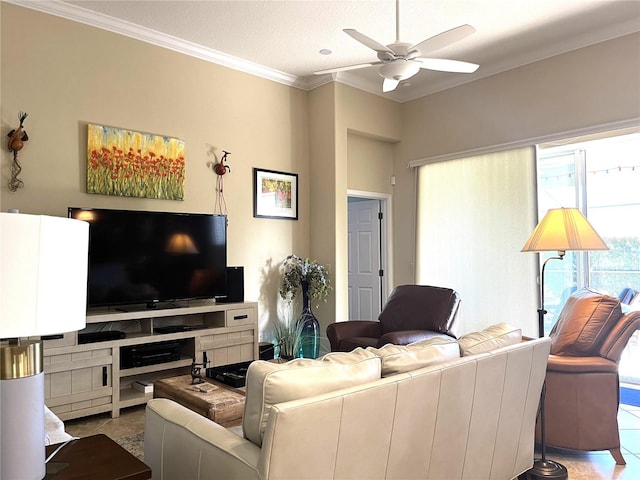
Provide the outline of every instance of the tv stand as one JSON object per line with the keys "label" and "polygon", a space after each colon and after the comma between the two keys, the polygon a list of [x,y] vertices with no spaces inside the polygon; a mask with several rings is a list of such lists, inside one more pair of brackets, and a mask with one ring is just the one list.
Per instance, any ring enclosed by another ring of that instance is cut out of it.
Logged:
{"label": "tv stand", "polygon": [[[60,338],[44,340],[45,403],[59,418],[66,420],[110,411],[113,417],[118,417],[122,408],[146,403],[154,395],[136,390],[133,385],[137,381],[153,382],[158,379],[189,374],[193,361],[200,362],[206,356],[210,368],[251,361],[259,358],[258,349],[257,303],[250,302],[222,304],[204,300],[188,302],[184,307],[173,304],[165,309],[163,304],[152,310],[145,309],[124,311],[117,309],[104,309],[92,310],[87,313],[87,331],[66,333]],[[144,360],[134,364],[121,361],[133,350],[146,350],[145,346],[163,342],[173,342],[181,344],[172,355],[167,354],[160,364]],[[107,332],[124,332],[125,337],[101,340],[99,335],[91,337],[95,341],[80,344],[78,337],[102,328]]]}

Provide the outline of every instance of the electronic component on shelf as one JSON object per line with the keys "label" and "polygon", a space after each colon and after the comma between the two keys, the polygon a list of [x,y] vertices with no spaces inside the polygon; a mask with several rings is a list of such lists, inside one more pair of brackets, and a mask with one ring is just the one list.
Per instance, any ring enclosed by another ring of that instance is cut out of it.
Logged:
{"label": "electronic component on shelf", "polygon": [[221,382],[233,387],[237,388],[245,386],[247,369],[251,362],[240,362],[242,363],[228,365],[219,367],[206,368],[206,376],[213,379]]}
{"label": "electronic component on shelf", "polygon": [[120,368],[125,369],[176,361],[181,358],[181,352],[182,344],[178,341],[167,341],[154,343],[125,346],[120,348],[121,363]]}
{"label": "electronic component on shelf", "polygon": [[141,380],[133,382],[132,387],[136,390],[137,390],[146,394],[149,393],[153,393],[153,383],[148,381]]}
{"label": "electronic component on shelf", "polygon": [[78,344],[82,344],[100,342],[105,341],[122,339],[126,337],[126,335],[124,332],[115,330],[108,330],[106,331],[88,332],[82,333],[78,333]]}
{"label": "electronic component on shelf", "polygon": [[195,330],[204,329],[206,325],[167,325],[165,326],[155,327],[154,330],[155,333],[176,333]]}

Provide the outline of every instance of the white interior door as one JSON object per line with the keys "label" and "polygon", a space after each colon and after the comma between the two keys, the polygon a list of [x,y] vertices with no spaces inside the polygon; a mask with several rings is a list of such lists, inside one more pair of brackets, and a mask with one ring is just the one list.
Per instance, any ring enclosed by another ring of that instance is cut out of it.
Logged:
{"label": "white interior door", "polygon": [[381,210],[381,201],[376,199],[359,199],[350,197],[348,204],[348,248],[349,320],[376,320],[381,310],[381,273],[382,268],[381,237],[381,228],[379,214]]}

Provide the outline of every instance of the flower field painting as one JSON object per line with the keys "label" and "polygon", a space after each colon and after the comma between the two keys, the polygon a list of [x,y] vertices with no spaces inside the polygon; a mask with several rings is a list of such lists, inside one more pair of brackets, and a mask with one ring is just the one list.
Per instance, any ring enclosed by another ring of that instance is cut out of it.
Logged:
{"label": "flower field painting", "polygon": [[290,173],[254,168],[254,217],[293,219],[298,219],[298,175],[294,173]]}
{"label": "flower field painting", "polygon": [[185,163],[184,141],[175,138],[94,124],[88,124],[87,193],[174,200],[184,200]]}

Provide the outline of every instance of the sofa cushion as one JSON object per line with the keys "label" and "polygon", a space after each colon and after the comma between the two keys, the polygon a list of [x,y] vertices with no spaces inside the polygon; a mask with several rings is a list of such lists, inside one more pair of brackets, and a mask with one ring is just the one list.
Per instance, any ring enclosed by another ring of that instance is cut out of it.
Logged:
{"label": "sofa cushion", "polygon": [[418,369],[429,365],[454,359],[460,357],[460,350],[457,341],[450,337],[443,336],[419,341],[406,345],[387,344],[379,348],[368,347],[367,351],[371,352],[381,357],[382,363],[382,377],[385,377]]}
{"label": "sofa cushion", "polygon": [[245,438],[258,446],[262,446],[262,440],[271,406],[279,403],[308,397],[352,386],[358,385],[379,379],[381,374],[381,361],[378,356],[361,348],[349,352],[338,352],[330,353],[316,360],[310,359],[297,359],[281,364],[265,361],[255,361],[250,364],[246,377],[246,399],[243,420],[243,430]]}
{"label": "sofa cushion", "polygon": [[584,288],[576,292],[568,298],[550,334],[552,340],[551,347],[551,354],[555,355],[576,356],[588,356],[597,355],[602,342],[617,322],[623,315],[619,299]]}
{"label": "sofa cushion", "polygon": [[478,332],[473,332],[463,335],[458,341],[461,355],[465,356],[489,352],[498,348],[518,343],[522,341],[522,333],[521,329],[506,323],[498,323]]}

